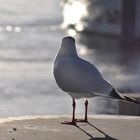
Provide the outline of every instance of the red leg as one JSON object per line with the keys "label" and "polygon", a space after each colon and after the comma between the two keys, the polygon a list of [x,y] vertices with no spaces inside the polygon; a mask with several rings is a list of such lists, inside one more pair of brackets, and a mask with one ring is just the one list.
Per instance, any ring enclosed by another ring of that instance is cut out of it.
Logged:
{"label": "red leg", "polygon": [[76,103],[74,99],[73,100],[73,105],[72,103],[73,109],[73,113],[72,118],[72,122],[73,122],[77,121],[75,119],[75,113]]}
{"label": "red leg", "polygon": [[87,122],[88,122],[87,116],[88,106],[88,100],[86,98],[85,105],[85,117],[84,121]]}
{"label": "red leg", "polygon": [[87,114],[88,110],[88,100],[86,98],[85,105],[85,118],[83,119],[79,119],[75,121],[79,122],[88,122]]}
{"label": "red leg", "polygon": [[61,124],[63,124],[76,125],[75,113],[76,103],[74,98],[73,101],[72,105],[73,109],[72,120],[71,122],[67,122],[67,121]]}

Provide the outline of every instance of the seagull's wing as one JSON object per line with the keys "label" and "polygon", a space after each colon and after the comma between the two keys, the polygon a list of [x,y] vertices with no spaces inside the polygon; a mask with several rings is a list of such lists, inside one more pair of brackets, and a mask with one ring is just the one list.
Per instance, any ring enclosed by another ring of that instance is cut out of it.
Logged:
{"label": "seagull's wing", "polygon": [[[87,93],[86,95],[90,95],[91,96],[96,94],[97,95],[108,97],[112,97],[117,99],[129,101],[135,103],[140,104],[138,101],[130,97],[124,95],[124,96],[115,90],[108,81],[104,80],[104,79],[96,67],[87,61],[80,58],[79,57],[77,54],[76,50],[75,41],[72,37],[64,37],[60,48],[55,60],[54,65],[53,71],[54,73],[55,79],[60,88],[67,92],[73,97],[78,98],[82,97],[81,92],[82,93],[84,93],[84,97],[88,97],[86,96],[85,96],[85,93]],[[73,95],[71,94],[72,92],[73,94]]]}
{"label": "seagull's wing", "polygon": [[90,63],[89,62],[78,57],[70,57],[66,58],[60,59],[56,62],[54,69],[54,75],[56,79],[57,84],[65,91],[67,92],[80,93],[80,92],[85,93],[108,93],[112,90],[112,86],[105,80],[104,80],[102,76],[95,66]]}

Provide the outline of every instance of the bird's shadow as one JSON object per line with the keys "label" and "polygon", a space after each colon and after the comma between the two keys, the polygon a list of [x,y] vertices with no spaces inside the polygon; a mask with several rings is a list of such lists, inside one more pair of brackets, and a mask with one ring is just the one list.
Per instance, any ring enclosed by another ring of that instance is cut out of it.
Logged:
{"label": "bird's shadow", "polygon": [[88,140],[117,140],[117,139],[112,137],[108,135],[104,132],[99,129],[95,126],[89,122],[86,123],[98,131],[106,137],[95,137],[91,135],[91,134],[87,132],[79,126],[77,125],[74,126],[76,127],[90,137],[90,139]]}

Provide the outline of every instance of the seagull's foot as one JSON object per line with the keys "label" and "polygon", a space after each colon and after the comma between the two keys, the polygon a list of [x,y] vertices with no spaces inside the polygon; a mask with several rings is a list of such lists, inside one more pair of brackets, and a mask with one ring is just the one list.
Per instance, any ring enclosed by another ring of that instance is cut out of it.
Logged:
{"label": "seagull's foot", "polygon": [[88,123],[88,120],[86,119],[77,119],[77,122],[83,122]]}
{"label": "seagull's foot", "polygon": [[88,123],[88,120],[86,119],[77,119],[70,121],[71,122],[67,121],[61,122],[61,124],[74,125],[76,126],[76,123],[79,122],[83,122]]}
{"label": "seagull's foot", "polygon": [[72,120],[74,121],[69,121],[71,122],[67,121],[61,122],[61,124],[71,125],[75,125],[76,127],[76,120]]}

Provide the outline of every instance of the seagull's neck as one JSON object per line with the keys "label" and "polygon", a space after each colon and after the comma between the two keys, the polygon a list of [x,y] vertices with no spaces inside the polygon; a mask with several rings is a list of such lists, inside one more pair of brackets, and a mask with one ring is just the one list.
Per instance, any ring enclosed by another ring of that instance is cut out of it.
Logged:
{"label": "seagull's neck", "polygon": [[62,43],[57,56],[71,56],[75,57],[73,56],[77,57],[78,55],[77,56],[76,48],[75,44],[70,44],[72,45],[68,44],[64,44]]}

